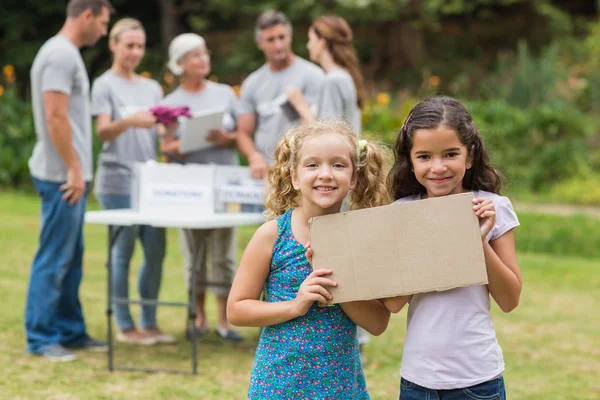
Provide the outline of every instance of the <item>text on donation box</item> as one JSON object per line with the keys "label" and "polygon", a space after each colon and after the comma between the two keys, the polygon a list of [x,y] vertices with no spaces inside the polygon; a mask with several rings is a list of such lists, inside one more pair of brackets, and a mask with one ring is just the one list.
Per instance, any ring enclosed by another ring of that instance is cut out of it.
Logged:
{"label": "text on donation box", "polygon": [[263,187],[239,186],[227,185],[225,186],[221,186],[219,192],[219,201],[227,203],[236,203],[260,205],[264,204],[265,191]]}
{"label": "text on donation box", "polygon": [[206,185],[186,183],[185,184],[167,183],[149,183],[144,187],[142,200],[140,206],[142,212],[151,209],[170,209],[173,211],[181,211],[184,209],[193,209],[197,211],[205,210],[206,211],[212,210],[213,206],[213,189],[211,185]]}

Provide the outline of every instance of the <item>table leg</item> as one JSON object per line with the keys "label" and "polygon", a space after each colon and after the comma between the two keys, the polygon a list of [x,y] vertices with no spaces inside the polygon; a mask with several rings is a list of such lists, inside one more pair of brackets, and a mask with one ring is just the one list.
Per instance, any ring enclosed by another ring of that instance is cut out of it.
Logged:
{"label": "table leg", "polygon": [[108,371],[114,371],[113,352],[112,321],[112,312],[113,314],[112,305],[112,248],[122,228],[121,226],[114,226],[108,225],[108,254],[106,267],[107,267],[108,284],[107,285],[107,308],[106,312],[107,320],[108,363]]}
{"label": "table leg", "polygon": [[197,298],[196,281],[198,271],[202,266],[202,262],[206,248],[205,240],[201,240],[194,252],[193,257],[193,265],[190,277],[189,303],[188,320],[188,328],[190,332],[190,340],[192,348],[192,374],[197,375],[197,337],[195,325]]}

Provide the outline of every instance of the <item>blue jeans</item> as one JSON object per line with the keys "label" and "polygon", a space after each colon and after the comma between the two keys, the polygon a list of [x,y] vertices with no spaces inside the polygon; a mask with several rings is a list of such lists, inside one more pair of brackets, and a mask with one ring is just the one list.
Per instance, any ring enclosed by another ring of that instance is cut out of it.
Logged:
{"label": "blue jeans", "polygon": [[[122,226],[111,251],[112,265],[112,296],[129,299],[128,290],[129,265],[134,252],[135,240],[139,237],[143,249],[144,257],[138,277],[138,289],[141,299],[148,300],[157,300],[161,281],[163,260],[165,255],[166,240],[164,228],[157,228],[144,225],[138,226]],[[130,208],[130,195],[98,194],[97,198],[104,209],[117,209]],[[128,304],[114,304],[115,314],[118,327],[122,332],[136,328]],[[156,306],[144,305],[141,308],[141,326],[145,329],[157,327],[156,316]]]}
{"label": "blue jeans", "polygon": [[85,194],[76,205],[71,206],[62,199],[64,192],[60,190],[61,183],[50,182],[32,178],[35,187],[41,199],[41,223],[38,249],[33,260],[26,301],[25,318],[25,327],[27,339],[27,351],[34,354],[40,354],[49,346],[59,344],[74,347],[81,346],[87,338],[86,329],[78,291],[82,277],[82,267],[84,247],[83,232],[83,222],[86,205]]}
{"label": "blue jeans", "polygon": [[499,378],[463,389],[439,390],[428,389],[401,378],[400,400],[505,400],[506,398],[503,376]]}

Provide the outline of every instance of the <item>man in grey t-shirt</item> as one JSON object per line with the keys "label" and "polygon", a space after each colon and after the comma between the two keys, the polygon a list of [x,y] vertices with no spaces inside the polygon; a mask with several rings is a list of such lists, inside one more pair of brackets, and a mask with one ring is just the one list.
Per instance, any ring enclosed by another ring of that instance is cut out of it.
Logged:
{"label": "man in grey t-shirt", "polygon": [[28,352],[53,361],[71,361],[77,357],[67,348],[80,348],[98,351],[106,349],[106,344],[92,339],[87,333],[78,294],[82,273],[83,249],[83,220],[86,204],[85,197],[92,175],[92,151],[89,79],[78,48],[93,45],[106,34],[112,7],[108,0],[70,0],[67,6],[67,18],[60,32],[45,43],[37,53],[31,69],[31,90],[37,142],[28,164],[33,182],[42,202],[41,229],[39,245],[32,267],[26,303],[25,320]]}
{"label": "man in grey t-shirt", "polygon": [[248,159],[254,178],[264,178],[268,164],[272,163],[274,151],[286,128],[299,122],[299,116],[287,102],[286,89],[292,87],[300,89],[309,103],[314,105],[318,102],[319,90],[324,74],[319,67],[295,55],[291,49],[292,32],[291,25],[283,13],[271,10],[263,13],[257,20],[255,34],[258,47],[265,53],[266,63],[252,74],[242,83],[241,94],[243,113],[239,118],[237,141],[239,150]]}

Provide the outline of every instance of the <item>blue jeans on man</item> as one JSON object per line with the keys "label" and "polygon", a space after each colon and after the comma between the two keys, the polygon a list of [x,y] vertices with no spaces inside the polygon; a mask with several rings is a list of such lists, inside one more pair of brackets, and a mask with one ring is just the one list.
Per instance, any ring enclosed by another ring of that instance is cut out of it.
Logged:
{"label": "blue jeans on man", "polygon": [[[157,228],[145,225],[121,227],[111,252],[112,266],[112,285],[113,297],[128,298],[128,286],[129,266],[134,250],[136,238],[139,237],[143,249],[144,257],[138,277],[138,288],[141,298],[147,300],[154,300],[158,298],[161,280],[163,260],[165,255],[166,235],[164,228]],[[131,199],[129,195],[109,194],[98,194],[97,198],[104,209],[117,209],[130,208]],[[114,305],[116,320],[120,331],[128,331],[135,328],[135,324],[131,315],[128,304],[118,303]],[[143,329],[157,328],[156,313],[156,305],[142,305],[141,310],[141,325]]]}
{"label": "blue jeans on man", "polygon": [[40,355],[50,346],[60,345],[73,348],[83,347],[90,339],[86,332],[86,328],[79,296],[79,288],[82,277],[82,268],[84,247],[83,230],[83,222],[86,205],[85,195],[72,207],[62,197],[64,192],[60,190],[61,183],[44,181],[33,178],[33,182],[41,200],[41,225],[38,250],[33,261],[26,302],[25,319],[28,352]]}

